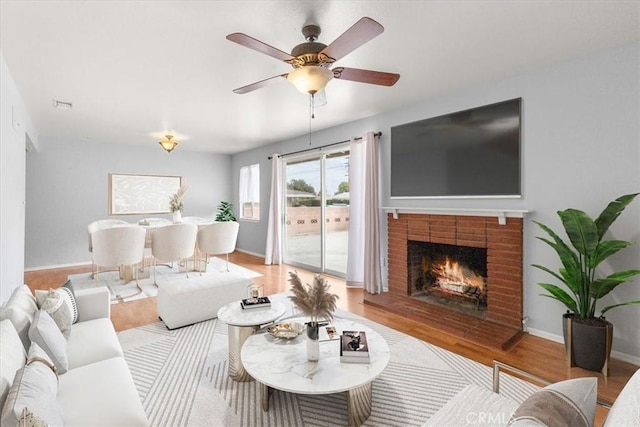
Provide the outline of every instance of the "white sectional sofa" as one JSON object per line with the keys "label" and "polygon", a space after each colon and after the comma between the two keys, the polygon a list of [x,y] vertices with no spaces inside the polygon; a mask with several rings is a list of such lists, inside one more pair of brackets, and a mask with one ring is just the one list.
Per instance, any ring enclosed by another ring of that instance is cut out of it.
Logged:
{"label": "white sectional sofa", "polygon": [[[66,348],[68,371],[58,374],[57,393],[50,404],[55,410],[51,420],[42,419],[50,425],[81,426],[148,426],[148,421],[110,318],[109,292],[105,287],[75,292],[78,322],[72,325]],[[16,393],[16,385],[12,387],[19,371],[22,381],[26,375],[24,368],[29,354],[29,365],[39,367],[41,375],[51,375],[52,368],[39,358],[31,356],[36,346],[31,343],[29,330],[40,314],[34,297],[26,285],[15,289],[11,297],[0,309],[1,327],[0,369],[1,383],[2,425],[9,427],[23,412],[24,406],[39,406],[44,400],[42,391],[33,392],[40,403],[29,402],[27,392],[27,403],[11,400]],[[38,418],[43,419],[33,407],[28,407]],[[41,408],[46,418],[49,411]],[[28,387],[22,386],[22,395]],[[62,419],[57,418],[61,410]]]}

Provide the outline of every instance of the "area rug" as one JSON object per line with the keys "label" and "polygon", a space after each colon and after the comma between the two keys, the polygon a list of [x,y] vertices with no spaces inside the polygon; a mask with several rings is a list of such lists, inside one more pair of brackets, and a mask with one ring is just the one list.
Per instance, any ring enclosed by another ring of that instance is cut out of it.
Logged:
{"label": "area rug", "polygon": [[[110,290],[112,303],[126,302],[156,296],[158,288],[154,283],[153,273],[148,266],[140,275],[137,287],[135,280],[125,283],[119,276],[117,271],[100,272],[96,279],[92,279],[90,273],[83,273],[68,276],[75,290],[105,286]],[[206,271],[201,274],[196,271],[189,271],[189,279],[196,283],[203,281],[209,282],[227,273],[226,260],[211,256]],[[156,279],[158,286],[176,280],[184,280],[186,275],[183,267],[178,268],[178,263],[171,265],[157,265],[156,270]],[[229,271],[249,279],[260,278],[262,274],[229,262]]]}
{"label": "area rug", "polygon": [[[344,426],[348,425],[345,393],[326,395],[303,395],[274,391],[270,399],[270,408],[268,412],[261,410],[259,386],[255,381],[239,383],[229,379],[227,361],[227,325],[215,319],[170,331],[160,322],[118,333],[119,338],[145,411],[152,426]],[[384,372],[372,383],[372,413],[363,426],[420,426],[469,383],[491,389],[492,379],[491,368],[384,326],[338,309],[335,316],[354,320],[375,330],[385,338],[391,350],[390,362]],[[536,390],[536,386],[503,373],[501,380],[501,393],[520,403]],[[297,314],[283,293],[270,297],[287,304],[288,310],[284,317]]]}

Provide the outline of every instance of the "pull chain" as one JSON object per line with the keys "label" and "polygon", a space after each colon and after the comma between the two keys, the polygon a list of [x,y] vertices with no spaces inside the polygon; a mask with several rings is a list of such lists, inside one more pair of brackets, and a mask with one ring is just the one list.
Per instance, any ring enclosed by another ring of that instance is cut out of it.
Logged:
{"label": "pull chain", "polygon": [[314,100],[315,92],[311,92],[310,103],[311,114],[311,118],[314,119],[315,117],[315,104]]}
{"label": "pull chain", "polygon": [[309,107],[310,111],[309,120],[309,144],[311,147],[311,134],[312,124],[312,120],[314,117],[314,105],[313,107],[314,94],[310,92],[310,99],[309,97],[310,102]]}

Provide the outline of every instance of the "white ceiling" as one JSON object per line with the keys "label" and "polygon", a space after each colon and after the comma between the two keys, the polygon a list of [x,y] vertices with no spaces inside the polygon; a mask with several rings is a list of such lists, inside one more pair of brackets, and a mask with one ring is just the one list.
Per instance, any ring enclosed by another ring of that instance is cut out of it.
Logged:
{"label": "white ceiling", "polygon": [[[306,22],[321,25],[320,42],[328,44],[365,15],[383,24],[385,32],[337,62],[336,66],[354,67],[402,74],[395,87],[383,87],[333,79],[326,88],[328,104],[318,109],[311,129],[318,130],[526,72],[532,69],[640,40],[640,1],[196,1],[0,1],[0,47],[41,136],[61,139],[154,146],[161,135],[171,130],[182,143],[178,149],[224,153],[234,153],[301,135],[309,131],[308,99],[285,80],[246,95],[236,95],[231,90],[290,70],[290,65],[226,40],[225,35],[240,31],[286,52],[304,40],[300,30]],[[54,110],[52,99],[73,102],[73,111]]]}

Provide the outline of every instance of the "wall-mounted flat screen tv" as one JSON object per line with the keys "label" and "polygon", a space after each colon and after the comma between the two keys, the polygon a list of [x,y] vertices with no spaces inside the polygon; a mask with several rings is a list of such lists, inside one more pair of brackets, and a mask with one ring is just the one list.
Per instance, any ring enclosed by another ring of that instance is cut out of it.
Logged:
{"label": "wall-mounted flat screen tv", "polygon": [[521,98],[510,100],[391,127],[391,198],[521,197]]}

